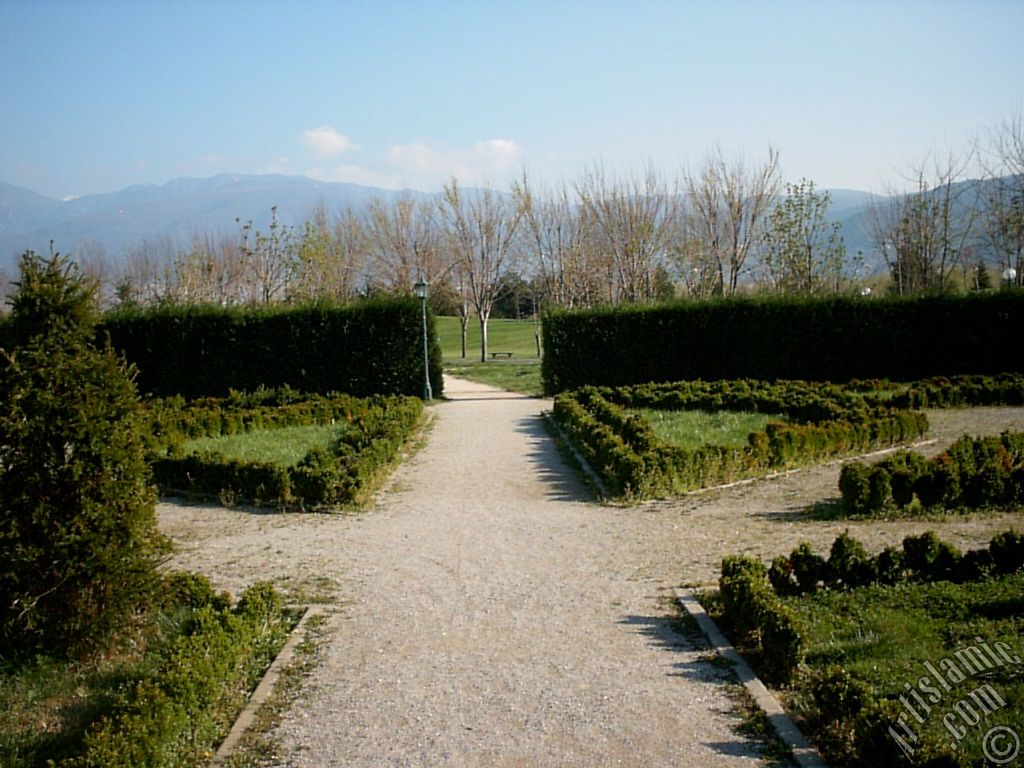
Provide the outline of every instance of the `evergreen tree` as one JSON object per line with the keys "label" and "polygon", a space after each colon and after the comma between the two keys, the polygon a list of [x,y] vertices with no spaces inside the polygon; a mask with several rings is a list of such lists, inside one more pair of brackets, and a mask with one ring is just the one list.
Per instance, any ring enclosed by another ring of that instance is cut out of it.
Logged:
{"label": "evergreen tree", "polygon": [[0,351],[0,624],[3,652],[45,647],[53,651],[75,651],[103,641],[148,602],[156,576],[157,557],[164,545],[155,522],[155,495],[141,437],[142,415],[129,368],[110,348],[98,349],[93,342],[97,315],[94,290],[67,259],[57,255],[44,259],[29,251],[22,257],[16,293],[12,299],[12,348]]}

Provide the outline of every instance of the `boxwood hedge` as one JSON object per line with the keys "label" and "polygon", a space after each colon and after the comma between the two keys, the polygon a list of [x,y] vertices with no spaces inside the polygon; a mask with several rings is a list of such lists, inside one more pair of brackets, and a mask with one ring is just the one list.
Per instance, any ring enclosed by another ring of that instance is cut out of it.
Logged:
{"label": "boxwood hedge", "polygon": [[[789,381],[773,383],[741,380],[712,382],[697,381],[612,388],[585,387],[556,396],[552,415],[594,470],[601,476],[609,494],[618,498],[639,499],[672,494],[765,474],[772,471],[907,442],[925,434],[928,420],[919,412],[868,404],[861,395],[838,386]],[[692,450],[662,442],[643,418],[626,410],[632,407],[696,410],[729,410],[780,413],[790,417],[790,423],[770,422],[763,432],[750,433],[747,445],[739,448],[708,444]]]}
{"label": "boxwood hedge", "polygon": [[[424,403],[416,397],[379,395],[367,398],[338,395],[301,394],[286,388],[278,390],[260,390],[253,394],[235,393],[224,399],[208,398],[187,403],[181,398],[150,401],[150,452],[154,479],[163,494],[180,493],[229,501],[246,501],[285,508],[324,509],[360,503],[418,425]],[[344,422],[350,427],[339,434],[328,449],[314,448],[296,466],[288,467],[265,462],[233,460],[214,452],[186,453],[183,446],[187,438],[230,434],[286,426],[329,423]]]}

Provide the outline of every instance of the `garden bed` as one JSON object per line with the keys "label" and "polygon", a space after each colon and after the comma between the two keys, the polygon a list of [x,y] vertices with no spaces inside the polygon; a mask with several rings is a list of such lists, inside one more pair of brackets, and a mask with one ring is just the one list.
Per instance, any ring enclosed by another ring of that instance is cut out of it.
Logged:
{"label": "garden bed", "polygon": [[226,504],[245,502],[287,509],[323,510],[362,503],[418,426],[422,413],[422,402],[416,398],[400,396],[357,398],[345,395],[306,395],[286,388],[189,402],[176,398],[149,401],[150,427],[149,453],[155,480],[162,494],[217,499]]}
{"label": "garden bed", "polygon": [[871,557],[851,536],[839,536],[827,558],[802,545],[788,557],[777,557],[769,569],[753,558],[732,555],[723,561],[719,595],[708,600],[722,625],[763,677],[783,687],[791,710],[830,765],[895,764],[904,756],[921,765],[970,766],[1012,747],[1012,735],[1024,734],[1024,648],[1020,643],[1024,621],[1024,536],[1007,532],[994,537],[988,547],[961,553],[932,534],[904,538],[902,549],[888,548]]}
{"label": "garden bed", "polygon": [[[552,415],[593,469],[612,497],[628,500],[669,497],[693,490],[907,444],[928,431],[928,419],[916,407],[942,408],[1018,404],[1024,401],[1024,376],[1015,373],[996,376],[968,376],[904,383],[873,380],[840,385],[789,381],[768,382],[748,380],[706,382],[696,381],[611,388],[586,387],[556,396]],[[738,423],[751,425],[742,443],[734,433],[695,445],[652,421],[683,422],[692,432],[697,411],[713,417],[726,414]],[[734,414],[746,412],[746,423]]]}

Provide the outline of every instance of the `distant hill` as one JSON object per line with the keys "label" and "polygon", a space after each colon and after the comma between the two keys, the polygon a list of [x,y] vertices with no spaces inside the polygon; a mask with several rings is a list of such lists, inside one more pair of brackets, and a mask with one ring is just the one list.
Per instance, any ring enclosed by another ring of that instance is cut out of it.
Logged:
{"label": "distant hill", "polygon": [[127,249],[144,241],[164,238],[181,245],[197,234],[237,233],[236,219],[253,222],[258,229],[269,226],[272,207],[276,206],[279,219],[286,225],[299,225],[320,204],[330,213],[349,207],[363,207],[374,197],[393,198],[400,192],[350,184],[321,182],[300,176],[223,174],[208,179],[182,178],[160,185],[133,186],[114,193],[88,195],[62,201],[43,196],[29,190],[0,182],[0,266],[10,268],[27,248],[47,253],[52,240],[59,251],[70,252],[86,247],[100,249],[113,259],[119,259]]}
{"label": "distant hill", "polygon": [[[133,186],[114,193],[88,195],[63,201],[45,197],[29,190],[0,182],[0,267],[12,272],[18,256],[29,248],[46,253],[52,240],[57,250],[67,253],[86,249],[101,252],[116,262],[132,247],[146,241],[166,239],[176,246],[185,245],[194,234],[237,234],[236,218],[264,230],[269,226],[272,207],[276,206],[281,223],[298,226],[321,204],[331,214],[351,207],[359,210],[375,198],[393,199],[403,192],[342,183],[327,183],[300,176],[223,174],[208,178],[181,178],[162,185]],[[870,208],[887,198],[858,190],[830,189],[829,220],[841,222],[848,255],[852,258],[861,253],[870,271],[885,268],[870,233]],[[979,185],[982,193],[987,182],[965,181],[961,185]],[[427,193],[405,192],[427,198]]]}

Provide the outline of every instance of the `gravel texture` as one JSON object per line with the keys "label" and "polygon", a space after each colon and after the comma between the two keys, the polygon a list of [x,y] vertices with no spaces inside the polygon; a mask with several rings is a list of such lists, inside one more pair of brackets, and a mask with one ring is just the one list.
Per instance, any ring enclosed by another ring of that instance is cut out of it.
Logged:
{"label": "gravel texture", "polygon": [[[981,546],[995,532],[1021,523],[1020,514],[977,515],[922,522],[824,522],[807,516],[813,505],[836,497],[839,465],[811,468],[775,478],[632,507],[598,505],[559,455],[539,416],[548,403],[456,379],[446,380],[447,401],[433,406],[424,446],[406,459],[367,511],[340,515],[276,514],[238,508],[161,503],[160,526],[179,546],[171,566],[197,570],[236,594],[255,579],[269,578],[300,600],[332,602],[322,663],[275,733],[283,745],[279,766],[762,766],[758,745],[739,734],[727,678],[671,628],[673,587],[714,583],[722,555],[743,551],[768,559],[808,540],[823,549],[846,528],[872,549],[899,542],[904,535],[931,529],[960,546]],[[1024,428],[1024,409],[995,408],[929,413],[939,448],[961,435]]]}

